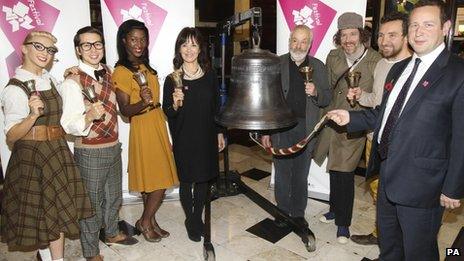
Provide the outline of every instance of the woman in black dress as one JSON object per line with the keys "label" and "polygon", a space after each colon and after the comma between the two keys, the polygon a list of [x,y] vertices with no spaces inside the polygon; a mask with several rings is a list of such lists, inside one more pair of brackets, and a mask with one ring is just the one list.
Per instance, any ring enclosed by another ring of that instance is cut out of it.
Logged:
{"label": "woman in black dress", "polygon": [[189,238],[193,241],[200,241],[203,230],[202,214],[206,199],[209,181],[217,176],[219,172],[218,154],[225,146],[224,138],[219,127],[215,124],[214,117],[218,111],[218,83],[216,75],[211,69],[206,50],[206,45],[200,32],[196,29],[187,27],[180,32],[177,38],[175,46],[175,57],[173,61],[175,70],[181,70],[183,74],[182,82],[183,88],[176,88],[171,77],[167,77],[164,86],[163,108],[167,117],[173,141],[173,148],[180,184],[180,200],[186,216],[185,223]]}

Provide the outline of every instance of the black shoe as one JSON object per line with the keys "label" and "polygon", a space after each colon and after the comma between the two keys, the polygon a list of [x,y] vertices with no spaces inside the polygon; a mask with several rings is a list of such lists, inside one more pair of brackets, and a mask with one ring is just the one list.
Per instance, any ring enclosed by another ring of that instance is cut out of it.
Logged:
{"label": "black shoe", "polygon": [[293,217],[293,219],[299,226],[308,227],[309,225],[305,218],[303,217]]}
{"label": "black shoe", "polygon": [[280,228],[284,228],[288,227],[288,225],[285,219],[281,218],[275,218],[274,223],[276,226]]}
{"label": "black shoe", "polygon": [[350,238],[352,241],[358,244],[363,245],[377,245],[378,243],[378,239],[371,233],[372,234],[364,235],[352,235]]}
{"label": "black shoe", "polygon": [[187,218],[184,222],[187,232],[187,234],[190,240],[196,242],[200,242],[201,240],[201,234],[195,233],[193,229],[192,229],[188,220]]}
{"label": "black shoe", "polygon": [[200,242],[201,240],[201,236],[199,235],[192,234],[187,231],[188,236],[191,241],[196,242]]}

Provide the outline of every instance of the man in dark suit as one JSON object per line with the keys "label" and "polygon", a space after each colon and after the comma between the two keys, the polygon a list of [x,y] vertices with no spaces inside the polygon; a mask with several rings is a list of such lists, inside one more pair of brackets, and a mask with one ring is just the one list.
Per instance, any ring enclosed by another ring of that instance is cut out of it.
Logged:
{"label": "man in dark suit", "polygon": [[[264,146],[268,147],[272,145],[277,148],[285,148],[290,147],[305,138],[314,127],[319,119],[320,108],[327,106],[330,102],[331,94],[328,82],[327,70],[322,62],[316,58],[308,55],[312,40],[312,33],[309,27],[302,25],[298,25],[292,30],[289,40],[289,53],[281,55],[281,68],[282,90],[287,102],[297,119],[297,125],[280,131],[271,136],[267,135],[263,136],[262,141]],[[307,203],[307,183],[312,152],[314,148],[314,140],[303,149],[293,155],[274,157],[275,177],[275,196],[277,207],[293,218],[298,223],[303,226],[309,226],[304,217]],[[304,66],[309,66],[313,68],[313,82],[305,82],[298,70]],[[276,220],[277,226],[285,226],[284,221]]]}
{"label": "man in dark suit", "polygon": [[417,4],[410,15],[408,33],[408,40],[414,51],[411,58],[394,65],[387,76],[382,104],[374,109],[355,112],[349,112],[345,110],[335,110],[328,113],[329,118],[340,125],[347,125],[348,131],[358,131],[362,129],[375,129],[373,147],[367,173],[369,175],[380,170],[380,184],[377,202],[377,216],[379,232],[380,260],[439,260],[437,236],[441,223],[444,208],[454,209],[460,206],[460,200],[464,195],[464,61],[445,49],[444,39],[451,26],[446,14],[446,7],[443,1],[421,0]]}

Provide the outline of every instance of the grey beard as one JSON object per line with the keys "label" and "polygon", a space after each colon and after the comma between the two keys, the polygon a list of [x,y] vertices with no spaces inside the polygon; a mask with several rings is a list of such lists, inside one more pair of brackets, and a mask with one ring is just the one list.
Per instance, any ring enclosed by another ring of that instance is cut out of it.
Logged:
{"label": "grey beard", "polygon": [[293,61],[297,62],[301,62],[304,61],[305,57],[307,56],[307,52],[294,51],[290,50],[290,55]]}

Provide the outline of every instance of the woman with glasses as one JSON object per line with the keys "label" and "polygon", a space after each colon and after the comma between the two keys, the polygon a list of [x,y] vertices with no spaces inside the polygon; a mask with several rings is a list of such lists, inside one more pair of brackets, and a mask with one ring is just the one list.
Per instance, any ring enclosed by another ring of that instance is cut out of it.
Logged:
{"label": "woman with glasses", "polygon": [[[136,20],[128,20],[120,25],[117,35],[117,48],[119,57],[112,77],[121,114],[130,118],[129,153],[128,171],[129,175],[129,190],[142,193],[144,204],[142,216],[136,223],[137,229],[141,231],[145,239],[150,242],[158,242],[163,238],[169,236],[169,233],[161,228],[156,221],[155,215],[162,202],[166,189],[172,187],[178,183],[175,165],[165,122],[165,116],[159,105],[159,85],[156,71],[150,66],[148,49],[149,43],[148,29],[143,23]],[[139,72],[139,83],[134,79]],[[144,77],[144,82],[140,77],[141,73]]]}
{"label": "woman with glasses", "polygon": [[169,125],[173,141],[173,147],[180,184],[180,200],[186,216],[185,224],[189,239],[196,242],[200,241],[203,233],[203,226],[202,215],[207,197],[208,183],[219,174],[218,154],[225,146],[224,138],[219,127],[215,124],[214,117],[217,113],[219,105],[217,76],[210,66],[206,50],[206,45],[200,32],[195,28],[186,27],[179,33],[175,45],[174,70],[182,72],[181,83],[181,89],[176,85],[171,77],[167,78],[164,85],[163,109],[168,117]]}
{"label": "woman with glasses", "polygon": [[[60,125],[60,119],[62,112],[62,100],[57,92],[55,79],[45,69],[53,59],[57,49],[55,45],[56,39],[52,34],[42,31],[36,31],[28,34],[21,48],[23,55],[23,64],[16,69],[15,75],[9,82],[2,93],[1,100],[5,116],[5,130],[7,142],[12,148],[12,153],[6,171],[3,189],[4,195],[2,202],[1,235],[1,241],[7,243],[10,250],[19,250],[28,251],[49,247],[53,260],[63,260],[64,244],[64,236],[74,238],[79,236],[79,219],[90,217],[93,213],[88,197],[79,173],[65,139],[65,134]],[[36,83],[33,89],[31,82]]]}

